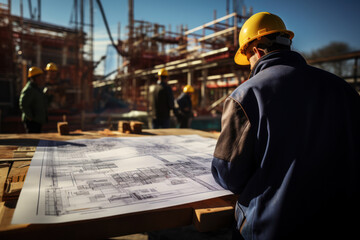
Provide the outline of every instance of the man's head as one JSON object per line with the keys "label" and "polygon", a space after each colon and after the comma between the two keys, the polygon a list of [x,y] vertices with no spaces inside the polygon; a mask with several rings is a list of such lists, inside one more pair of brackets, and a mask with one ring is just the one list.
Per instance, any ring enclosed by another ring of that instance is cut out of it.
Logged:
{"label": "man's head", "polygon": [[40,68],[33,66],[34,67],[30,67],[28,71],[28,76],[29,80],[33,81],[34,83],[40,87],[43,87],[45,83],[44,81],[43,72]]}
{"label": "man's head", "polygon": [[46,66],[45,71],[56,72],[58,71],[57,65],[55,63],[51,62],[49,62]]}
{"label": "man's head", "polygon": [[158,78],[161,82],[165,82],[166,81],[168,77],[168,73],[166,69],[164,68],[162,68],[162,69],[158,71]]}
{"label": "man's head", "polygon": [[239,37],[239,48],[236,54],[234,59],[237,64],[242,65],[247,65],[251,64],[251,69],[260,58],[270,52],[277,50],[286,49],[290,49],[291,44],[291,40],[294,36],[294,33],[286,29],[285,25],[281,18],[276,15],[266,12],[260,12],[250,17],[243,25],[240,32]]}
{"label": "man's head", "polygon": [[191,85],[187,85],[183,88],[183,92],[189,95],[190,95],[194,93],[194,89]]}
{"label": "man's head", "polygon": [[46,81],[50,83],[54,83],[56,77],[58,72],[58,68],[56,64],[52,62],[51,62],[47,64],[45,69],[46,73]]}

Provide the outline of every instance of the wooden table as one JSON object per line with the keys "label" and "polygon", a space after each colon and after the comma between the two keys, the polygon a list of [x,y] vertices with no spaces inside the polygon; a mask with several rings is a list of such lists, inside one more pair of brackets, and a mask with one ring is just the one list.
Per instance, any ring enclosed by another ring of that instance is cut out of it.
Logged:
{"label": "wooden table", "polygon": [[43,139],[52,140],[91,139],[105,137],[132,137],[158,135],[180,135],[197,134],[204,137],[217,138],[219,134],[190,129],[160,129],[156,130],[143,130],[142,134],[127,134],[113,131],[91,132],[72,132],[68,135],[61,136],[57,133],[27,134],[0,134],[0,200],[0,239],[64,239],[73,238],[102,239],[111,237],[171,228],[194,224],[199,231],[212,231],[231,224],[233,220],[235,196],[233,195],[211,199],[203,201],[155,210],[134,213],[102,218],[80,221],[55,224],[28,224],[12,225],[11,221],[16,205],[17,200],[33,154],[39,141]]}

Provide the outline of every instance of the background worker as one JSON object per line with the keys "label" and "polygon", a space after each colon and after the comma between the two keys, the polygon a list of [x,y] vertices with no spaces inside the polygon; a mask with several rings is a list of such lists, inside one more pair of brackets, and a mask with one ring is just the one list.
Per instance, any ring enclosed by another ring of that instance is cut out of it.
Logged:
{"label": "background worker", "polygon": [[170,110],[174,108],[174,99],[172,91],[170,87],[167,83],[168,77],[168,71],[164,68],[158,71],[158,80],[151,92],[151,101],[150,99],[152,109],[153,119],[153,128],[157,129],[158,128],[170,128]]}
{"label": "background worker", "polygon": [[46,65],[45,70],[46,74],[45,79],[46,79],[45,83],[44,92],[48,97],[49,111],[56,111],[60,109],[65,109],[66,107],[66,87],[62,82],[62,85],[59,81],[59,70],[56,64],[52,62],[50,62]]}
{"label": "background worker", "polygon": [[52,109],[58,109],[59,107],[60,102],[60,98],[59,94],[57,90],[58,87],[57,78],[58,69],[56,64],[52,62],[51,62],[46,65],[45,70],[46,74],[45,75],[45,85],[43,91],[48,97],[49,103],[49,108]]}
{"label": "background worker", "polygon": [[28,73],[28,81],[24,88],[22,89],[19,101],[19,106],[22,113],[22,120],[24,124],[27,133],[40,133],[42,129],[42,125],[47,122],[47,96],[43,93],[43,89],[45,82],[43,72],[40,68],[36,67],[30,67]]}
{"label": "background worker", "polygon": [[251,72],[249,80],[239,86],[225,101],[222,119],[222,130],[215,149],[212,165],[212,172],[216,181],[225,188],[239,195],[235,211],[236,225],[234,239],[352,239],[358,228],[360,184],[360,98],[357,92],[342,79],[328,72],[309,66],[301,55],[290,50],[291,40],[294,36],[293,32],[287,30],[284,23],[278,16],[265,12],[254,14],[245,22],[239,34],[239,49],[235,57],[235,63],[242,65],[250,64]]}
{"label": "background worker", "polygon": [[183,91],[180,96],[176,99],[176,101],[179,107],[177,110],[177,114],[176,115],[178,120],[180,124],[180,128],[189,128],[190,126],[190,121],[193,116],[192,107],[192,103],[191,96],[194,92],[194,88],[190,85],[186,85],[183,89]]}
{"label": "background worker", "polygon": [[50,62],[46,65],[45,69],[46,73],[46,84],[53,85],[57,84],[57,78],[58,68],[56,64],[52,62]]}

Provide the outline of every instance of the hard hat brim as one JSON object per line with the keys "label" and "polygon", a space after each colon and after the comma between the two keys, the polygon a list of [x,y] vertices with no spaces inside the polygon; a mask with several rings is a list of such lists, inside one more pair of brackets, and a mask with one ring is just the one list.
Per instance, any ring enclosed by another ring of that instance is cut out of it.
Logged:
{"label": "hard hat brim", "polygon": [[241,53],[240,49],[238,49],[234,58],[235,63],[239,65],[250,65],[250,63],[247,58],[246,56]]}
{"label": "hard hat brim", "polygon": [[158,76],[168,76],[168,71],[164,68],[160,69],[158,72]]}
{"label": "hard hat brim", "polygon": [[35,74],[28,74],[28,78],[30,78],[38,76],[44,74],[42,73],[37,73]]}

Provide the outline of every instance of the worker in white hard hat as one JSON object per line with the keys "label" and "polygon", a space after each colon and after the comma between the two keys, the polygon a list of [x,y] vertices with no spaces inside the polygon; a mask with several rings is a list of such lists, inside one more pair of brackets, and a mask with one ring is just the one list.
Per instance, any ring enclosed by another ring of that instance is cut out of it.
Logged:
{"label": "worker in white hard hat", "polygon": [[168,79],[168,74],[167,69],[163,68],[158,71],[158,80],[156,84],[150,93],[151,97],[150,101],[153,120],[152,119],[153,128],[157,129],[158,128],[170,128],[170,111],[174,109],[174,99],[172,90],[167,83]]}
{"label": "worker in white hard hat", "polygon": [[235,63],[242,65],[250,65],[251,71],[249,79],[238,87],[225,101],[222,117],[222,129],[215,148],[212,164],[212,173],[217,183],[239,196],[235,208],[236,231],[234,231],[234,239],[278,240],[283,239],[350,239],[357,235],[360,200],[360,96],[346,81],[328,72],[309,66],[300,54],[290,50],[294,33],[287,29],[282,19],[276,15],[266,12],[261,12],[252,16],[243,24],[239,36],[239,49],[235,56]]}
{"label": "worker in white hard hat", "polygon": [[47,98],[43,92],[43,88],[45,84],[44,76],[44,72],[39,68],[34,66],[29,68],[28,73],[28,81],[24,88],[22,89],[19,101],[19,106],[22,113],[22,120],[24,124],[25,130],[28,133],[40,133],[42,130],[42,125],[47,122],[47,107],[48,103]]}
{"label": "worker in white hard hat", "polygon": [[177,110],[177,114],[176,115],[177,119],[180,124],[180,128],[189,128],[190,126],[190,121],[193,116],[192,106],[192,102],[191,97],[194,92],[194,88],[190,85],[186,85],[183,89],[183,91],[181,95],[176,99],[176,102],[179,107]]}

